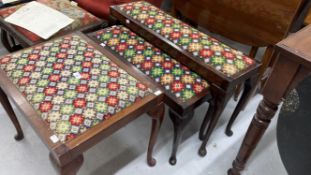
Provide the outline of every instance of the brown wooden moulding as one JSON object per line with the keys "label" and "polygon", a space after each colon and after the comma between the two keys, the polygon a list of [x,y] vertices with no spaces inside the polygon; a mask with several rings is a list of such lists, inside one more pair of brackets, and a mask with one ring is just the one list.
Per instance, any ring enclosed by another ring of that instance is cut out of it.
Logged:
{"label": "brown wooden moulding", "polygon": [[284,97],[304,79],[310,75],[311,69],[311,26],[309,26],[283,40],[276,45],[276,51],[274,55],[276,60],[272,72],[267,81],[263,89],[263,94],[264,98],[259,105],[242,143],[238,154],[233,163],[233,167],[228,172],[229,175],[240,175],[252,153],[261,139],[268,126],[275,115],[279,105]]}
{"label": "brown wooden moulding", "polygon": [[[60,172],[60,174],[76,174],[83,162],[83,153],[99,142],[127,124],[138,117],[142,114],[147,112],[152,117],[152,127],[147,157],[147,161],[150,166],[154,166],[156,162],[152,155],[153,149],[160,126],[163,119],[164,112],[163,96],[162,92],[147,79],[139,74],[134,70],[119,60],[112,54],[105,49],[99,46],[81,33],[75,33],[66,36],[71,36],[75,35],[80,37],[108,58],[119,67],[124,70],[130,75],[136,78],[138,81],[142,82],[150,88],[153,93],[151,93],[140,100],[127,107],[104,121],[88,129],[74,138],[63,142],[58,141],[53,142],[51,138],[55,136],[53,131],[49,127],[46,121],[43,120],[39,114],[21,93],[4,71],[0,68],[0,86],[5,94],[8,96],[21,112],[31,125],[40,138],[50,151],[50,157]],[[8,106],[10,105],[7,101],[3,101],[1,97],[1,101],[4,106]]]}
{"label": "brown wooden moulding", "polygon": [[[180,47],[158,33],[148,28],[138,20],[134,18],[120,9],[120,6],[111,6],[111,14],[117,21],[122,23],[133,31],[140,35],[148,41],[164,51],[172,57],[177,60],[183,64],[188,66],[191,70],[197,73],[208,81],[211,86],[210,90],[211,90],[212,99],[210,102],[211,106],[202,124],[200,131],[199,137],[203,142],[199,150],[199,154],[202,156],[206,156],[206,145],[209,138],[222,112],[228,101],[233,95],[235,91],[236,86],[246,81],[247,81],[249,85],[248,87],[251,89],[255,88],[254,85],[257,80],[257,75],[260,64],[256,63],[241,71],[231,76],[227,76],[194,56],[189,52]],[[252,90],[244,91],[243,98],[239,102],[235,110],[234,114],[238,114],[243,107],[244,107],[248,100],[252,95]]]}

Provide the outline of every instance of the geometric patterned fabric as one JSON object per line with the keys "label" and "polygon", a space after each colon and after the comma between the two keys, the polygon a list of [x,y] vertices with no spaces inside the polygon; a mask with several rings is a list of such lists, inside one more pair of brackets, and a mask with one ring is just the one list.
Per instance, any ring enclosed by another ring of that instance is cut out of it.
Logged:
{"label": "geometric patterned fabric", "polygon": [[50,42],[15,53],[0,58],[0,67],[7,75],[43,119],[48,123],[50,127],[62,142],[69,140],[97,124],[104,121],[118,112],[148,95],[150,91],[146,86],[137,80],[115,64],[100,52],[96,50],[89,44],[79,36],[73,34]]}
{"label": "geometric patterned fabric", "polygon": [[[74,19],[74,22],[64,28],[57,33],[57,34],[75,30],[82,27],[87,26],[100,21],[99,19],[88,12],[84,10],[79,7],[71,5],[69,1],[67,0],[37,0],[37,2],[39,2],[52,8],[59,11],[60,12],[73,19]],[[41,40],[41,38],[35,34],[25,29],[15,25],[13,25],[14,28],[24,36],[33,42],[36,42]],[[0,12],[0,17],[5,18],[13,13],[25,4],[21,4],[21,5],[14,6],[7,8],[1,9]]]}
{"label": "geometric patterned fabric", "polygon": [[177,98],[184,102],[190,99],[198,94],[204,90],[208,88],[208,83],[201,77],[195,73],[191,71],[185,66],[181,64],[146,41],[132,32],[124,26],[112,26],[112,27],[100,30],[101,31],[96,32],[96,38],[103,44],[107,46],[144,73],[154,80],[154,81],[163,86],[163,88]]}
{"label": "geometric patterned fabric", "polygon": [[167,14],[163,11],[152,5],[146,2],[141,1],[139,2],[135,2],[119,5],[118,8],[141,24],[164,37],[182,49],[188,52],[200,60],[209,65],[218,71],[229,77],[230,77],[246,69],[251,65],[255,64],[254,60],[246,56],[241,52],[237,50],[233,49],[226,45],[196,29],[177,19]]}

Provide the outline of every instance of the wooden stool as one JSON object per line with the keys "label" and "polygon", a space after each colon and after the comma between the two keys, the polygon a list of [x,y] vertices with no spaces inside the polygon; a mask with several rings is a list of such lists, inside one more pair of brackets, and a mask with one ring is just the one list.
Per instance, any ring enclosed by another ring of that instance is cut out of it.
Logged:
{"label": "wooden stool", "polygon": [[[59,36],[74,32],[75,31],[91,31],[100,27],[103,23],[103,21],[84,10],[76,6],[73,6],[69,1],[65,0],[37,0],[37,1],[63,13],[75,21],[69,25],[61,30],[53,36]],[[24,48],[31,46],[44,41],[44,40],[35,34],[21,27],[5,22],[4,19],[13,13],[25,4],[18,5],[6,8],[0,10],[0,17],[1,39],[3,44],[8,51],[11,52]]]}
{"label": "wooden stool", "polygon": [[[82,34],[71,34],[0,58],[0,72],[1,102],[5,107],[10,105],[8,101],[3,99],[11,98],[17,107],[28,120],[36,132],[49,149],[52,161],[60,171],[61,174],[76,174],[83,162],[83,153],[100,141],[146,112],[152,117],[152,127],[147,156],[148,165],[154,166],[156,162],[152,155],[154,145],[164,114],[163,96],[161,91],[143,76],[137,74],[135,70],[120,61],[111,53],[97,45]],[[18,124],[13,110],[8,108],[10,118]],[[20,128],[17,127],[18,133],[22,134]]]}
{"label": "wooden stool", "polygon": [[[236,50],[231,48],[211,37],[199,31],[167,14],[156,7],[146,2],[135,2],[112,7],[111,12],[112,16],[132,30],[134,31],[181,63],[185,65],[209,82],[212,98],[210,101],[210,107],[204,120],[201,127],[199,137],[204,141],[198,153],[202,156],[206,155],[206,144],[222,112],[228,101],[232,96],[237,85],[245,81],[249,82],[244,91],[243,97],[239,102],[235,112],[239,112],[251,96],[250,92],[256,82],[259,65],[253,60]],[[183,118],[182,114],[176,114],[179,118]]]}
{"label": "wooden stool", "polygon": [[99,44],[111,50],[114,54],[119,55],[120,60],[130,63],[138,69],[137,71],[141,72],[148,76],[155,84],[165,92],[165,98],[164,102],[170,107],[169,113],[174,125],[174,138],[173,149],[170,161],[172,165],[176,165],[176,154],[178,146],[182,137],[183,130],[194,116],[194,110],[196,107],[210,99],[210,92],[208,83],[201,77],[195,73],[189,70],[187,66],[183,65],[146,41],[133,32],[123,26],[113,26],[90,34],[94,40],[97,40]]}

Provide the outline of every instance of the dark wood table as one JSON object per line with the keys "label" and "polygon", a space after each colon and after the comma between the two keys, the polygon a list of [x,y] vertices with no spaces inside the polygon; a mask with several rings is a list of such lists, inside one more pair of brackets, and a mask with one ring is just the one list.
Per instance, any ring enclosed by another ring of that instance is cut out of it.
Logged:
{"label": "dark wood table", "polygon": [[40,138],[50,151],[50,158],[62,175],[76,174],[83,162],[83,153],[99,142],[138,117],[147,112],[152,118],[151,134],[147,154],[147,161],[150,166],[154,166],[156,162],[152,155],[153,149],[164,114],[163,94],[161,90],[154,86],[153,83],[137,72],[128,65],[123,63],[119,58],[97,44],[81,33],[74,33],[10,54],[0,57],[0,100],[4,108],[16,127],[18,134],[15,139],[20,140],[24,137],[8,98],[14,103],[31,125]]}
{"label": "dark wood table", "polygon": [[[58,32],[50,38],[57,37],[71,33],[76,31],[87,32],[93,31],[106,25],[106,22],[96,17],[88,12],[77,6],[72,5],[69,1],[65,0],[37,0],[37,1],[46,5],[63,13],[75,21]],[[6,49],[11,52],[18,50],[22,48],[26,48],[45,41],[45,40],[41,38],[35,34],[27,30],[15,25],[5,22],[4,19],[24,5],[25,4],[20,4],[5,8],[0,9],[0,20],[1,36],[1,40]]]}
{"label": "dark wood table", "polygon": [[233,163],[233,167],[228,172],[229,175],[239,175],[244,168],[247,161],[269,125],[271,120],[274,116],[282,99],[286,97],[289,92],[294,88],[303,80],[310,75],[311,67],[311,24],[303,29],[280,42],[276,46],[274,56],[277,60],[273,66],[273,70],[266,83],[263,89],[263,94],[264,98],[259,105],[247,132],[237,156]]}

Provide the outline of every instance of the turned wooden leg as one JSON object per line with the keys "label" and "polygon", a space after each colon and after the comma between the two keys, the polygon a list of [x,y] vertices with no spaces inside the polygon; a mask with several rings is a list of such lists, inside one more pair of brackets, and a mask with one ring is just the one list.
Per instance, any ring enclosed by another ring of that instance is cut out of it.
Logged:
{"label": "turned wooden leg", "polygon": [[20,125],[13,109],[6,95],[0,87],[0,101],[3,107],[11,120],[17,131],[17,135],[15,136],[15,140],[17,140],[18,141],[23,139],[24,137],[24,135]]}
{"label": "turned wooden leg", "polygon": [[148,149],[147,156],[147,162],[149,166],[155,166],[156,162],[156,159],[153,158],[153,149],[156,142],[158,133],[160,129],[162,122],[164,118],[165,106],[163,102],[156,107],[152,111],[148,112],[152,119],[152,127],[151,132]]}
{"label": "turned wooden leg", "polygon": [[255,76],[251,78],[247,80],[246,79],[244,90],[242,95],[227,125],[226,130],[225,132],[227,136],[232,136],[233,134],[232,129],[231,129],[234,122],[239,114],[245,107],[249,101],[253,96],[257,88],[256,87],[256,83],[258,78],[259,77]]}
{"label": "turned wooden leg", "polygon": [[211,112],[209,108],[209,111],[206,114],[205,119],[206,121],[206,118],[210,118],[210,119],[207,130],[205,128],[207,126],[202,125],[203,128],[199,129],[203,132],[202,133],[206,130],[206,133],[201,135],[203,136],[203,141],[199,150],[199,155],[203,157],[204,156],[206,155],[206,145],[210,137],[211,133],[212,133],[225,106],[225,103],[223,99],[218,98],[214,98],[212,102],[210,103],[212,106],[210,108],[213,108]]}
{"label": "turned wooden leg", "polygon": [[244,168],[246,163],[253,151],[256,147],[259,141],[263,135],[269,125],[271,120],[274,116],[278,108],[278,104],[273,104],[275,103],[270,102],[266,99],[264,99],[259,105],[258,109],[257,107],[257,112],[254,117],[249,127],[238,154],[236,158],[233,163],[233,167],[229,170],[228,171],[228,175],[240,175],[240,173]]}
{"label": "turned wooden leg", "polygon": [[175,165],[177,163],[176,156],[177,151],[183,134],[184,129],[188,124],[190,122],[194,115],[194,111],[192,111],[187,114],[183,116],[178,115],[178,114],[171,110],[169,110],[169,114],[174,126],[174,134],[173,147],[170,159],[169,158],[169,162],[171,165]]}
{"label": "turned wooden leg", "polygon": [[84,160],[83,155],[80,155],[76,157],[76,158],[64,165],[61,165],[57,159],[50,153],[50,157],[51,161],[55,167],[59,172],[60,175],[76,175],[79,170],[80,169],[82,165]]}

